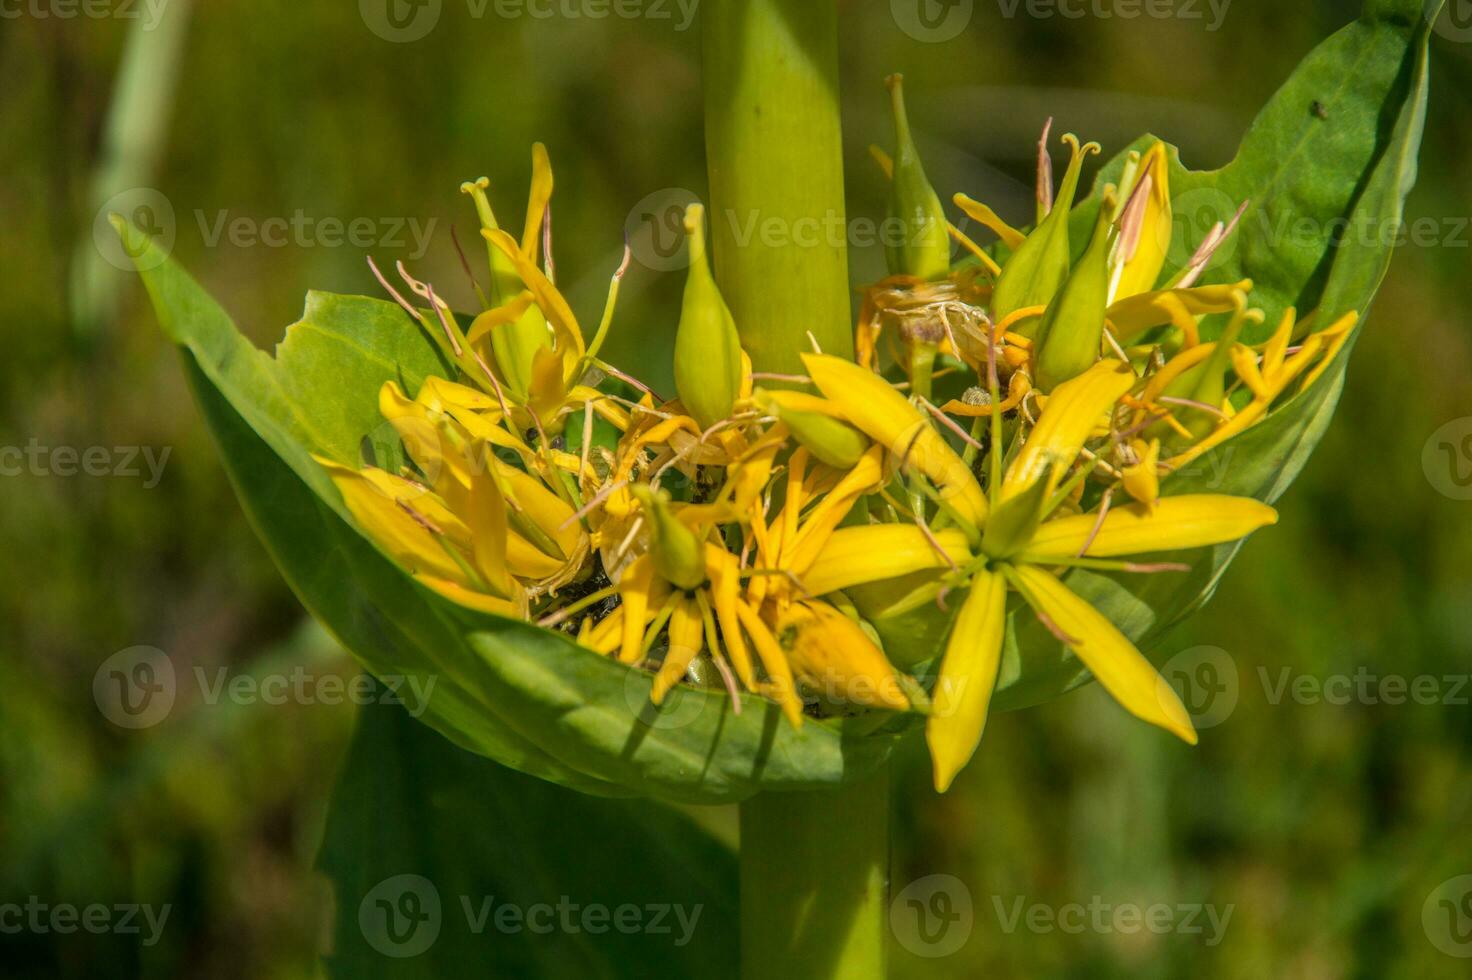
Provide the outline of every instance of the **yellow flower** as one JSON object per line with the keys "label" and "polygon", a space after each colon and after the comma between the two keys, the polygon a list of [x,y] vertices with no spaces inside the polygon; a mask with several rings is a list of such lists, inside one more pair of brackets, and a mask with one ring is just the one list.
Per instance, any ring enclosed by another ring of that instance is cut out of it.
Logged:
{"label": "yellow flower", "polygon": [[[1234,540],[1276,520],[1274,509],[1252,499],[1213,495],[1187,495],[1158,499],[1153,509],[1139,503],[1090,514],[1057,516],[1061,478],[1073,465],[1090,434],[1132,384],[1133,376],[1122,364],[1103,362],[1055,390],[1038,422],[1007,469],[992,506],[992,518],[978,554],[964,565],[970,585],[946,646],[926,728],[937,790],[944,791],[970,758],[982,735],[999,668],[1009,590],[1017,593],[1126,710],[1193,743],[1197,739],[1189,717],[1172,690],[1160,680],[1152,665],[1106,617],[1070,590],[1053,570],[1075,566],[1142,571],[1147,569],[1116,559],[1139,553],[1193,548]],[[999,532],[994,523],[1004,520],[1010,525]]]}

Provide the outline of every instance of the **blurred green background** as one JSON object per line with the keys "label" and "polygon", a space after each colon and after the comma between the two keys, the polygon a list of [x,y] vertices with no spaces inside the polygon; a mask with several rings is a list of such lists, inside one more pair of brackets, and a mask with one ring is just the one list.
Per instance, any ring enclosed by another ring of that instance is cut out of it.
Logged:
{"label": "blurred green background", "polygon": [[[116,3],[94,17],[52,0],[7,5],[0,27],[0,319],[0,447],[106,447],[113,474],[61,476],[61,465],[0,477],[0,672],[0,903],[151,903],[172,909],[159,938],[0,927],[0,977],[310,977],[331,932],[328,888],[311,869],[327,802],[353,723],[351,705],[211,699],[186,683],[165,721],[141,731],[116,726],[97,708],[92,681],[108,656],[139,644],[163,649],[182,676],[353,675],[352,663],[307,621],[247,526],[142,291],[93,244],[97,209],[118,189],[154,187],[173,209],[176,255],[265,347],[297,316],[307,288],[378,295],[363,259],[402,260],[463,306],[470,298],[449,234],[476,238],[460,181],[487,173],[503,216],[519,225],[533,140],[547,142],[557,175],[554,238],[559,277],[580,311],[595,311],[639,201],[704,190],[697,35],[676,3],[645,6],[640,17],[514,16],[450,0],[426,37],[395,44],[370,29],[375,3],[166,0],[141,56],[157,60],[175,30],[182,40],[169,112],[149,92],[168,72],[147,59],[124,142],[108,139],[109,111],[129,33],[160,6]],[[979,757],[945,798],[934,795],[919,746],[898,765],[893,891],[937,873],[973,913],[965,944],[944,957],[900,928],[891,968],[897,977],[1412,978],[1469,976],[1472,912],[1434,890],[1472,869],[1472,505],[1428,443],[1441,426],[1472,434],[1472,305],[1465,300],[1472,249],[1472,32],[1450,24],[1433,37],[1432,95],[1419,181],[1406,214],[1435,233],[1399,251],[1359,346],[1339,414],[1312,463],[1281,505],[1282,523],[1252,540],[1214,601],[1159,651],[1194,679],[1233,678],[1196,750],[1130,720],[1094,687],[992,722]],[[963,189],[1025,223],[1035,136],[1046,116],[1115,150],[1146,129],[1174,141],[1193,168],[1225,163],[1252,114],[1314,43],[1355,15],[1352,2],[1178,4],[1175,18],[1119,17],[1126,4],[1044,6],[932,3],[929,13],[972,9],[966,28],[947,40],[916,39],[915,2],[846,2],[842,46],[850,215],[882,216],[883,185],[864,148],[890,138],[881,78],[903,70],[918,140],[942,196]],[[633,264],[608,358],[661,383],[682,276]],[[1231,914],[1218,936],[1206,915],[1163,934],[1105,923],[1027,926],[1027,909],[1160,904]],[[371,219],[372,245],[337,243],[316,223],[277,246],[212,232],[225,219]],[[1339,705],[1307,688],[1358,672],[1373,679],[1435,677],[1433,704],[1393,704],[1374,693]],[[124,472],[122,446],[170,453],[158,481]],[[851,252],[856,284],[883,272],[878,248]],[[425,252],[396,223],[435,223]],[[731,839],[731,812],[702,815]]]}

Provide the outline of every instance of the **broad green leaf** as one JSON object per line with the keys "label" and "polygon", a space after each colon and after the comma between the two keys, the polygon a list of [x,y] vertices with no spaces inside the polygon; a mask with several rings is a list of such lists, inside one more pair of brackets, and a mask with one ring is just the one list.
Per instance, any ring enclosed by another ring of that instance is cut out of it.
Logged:
{"label": "broad green leaf", "polygon": [[762,790],[815,790],[869,773],[889,754],[894,737],[861,734],[855,722],[808,722],[799,731],[782,721],[774,703],[746,695],[738,716],[727,694],[680,687],[658,709],[647,701],[653,676],[591,653],[559,633],[461,608],[415,582],[360,532],[311,452],[354,463],[362,439],[383,427],[375,405],[382,382],[397,378],[411,390],[442,368],[431,341],[394,305],[370,299],[311,294],[303,320],[290,328],[275,358],[254,348],[199,286],[150,243],[132,241],[144,278],[167,334],[184,349],[188,374],[245,511],[301,602],[375,675],[435,682],[421,718],[458,744],[518,770],[593,794],[643,794],[692,802],[732,802]]}
{"label": "broad green leaf", "polygon": [[335,935],[325,966],[329,975],[354,980],[488,976],[521,977],[735,977],[738,952],[737,877],[735,856],[687,818],[651,800],[598,800],[526,776],[457,748],[395,706],[372,704],[360,710],[358,728],[332,801],[318,864],[332,882],[336,914]]}

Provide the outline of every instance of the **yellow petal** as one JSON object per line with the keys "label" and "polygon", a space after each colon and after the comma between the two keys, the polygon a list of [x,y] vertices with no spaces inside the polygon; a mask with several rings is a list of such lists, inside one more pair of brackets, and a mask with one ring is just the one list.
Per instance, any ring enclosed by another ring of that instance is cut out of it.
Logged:
{"label": "yellow petal", "polygon": [[841,520],[849,513],[858,497],[875,489],[882,480],[881,449],[872,446],[861,458],[858,464],[843,477],[830,491],[823,495],[791,542],[784,544],[784,565],[800,576],[806,571]]}
{"label": "yellow petal", "polygon": [[1148,444],[1139,438],[1132,440],[1131,445],[1138,461],[1131,465],[1124,467],[1121,472],[1121,483],[1127,493],[1147,509],[1152,511],[1159,497],[1159,463],[1160,443],[1158,439],[1151,439]]}
{"label": "yellow petal", "polygon": [[828,701],[905,711],[910,705],[896,677],[894,668],[861,627],[838,610],[824,602],[797,602],[788,606],[776,623],[776,635],[797,677]]}
{"label": "yellow petal", "polygon": [[953,196],[953,202],[968,216],[994,232],[1009,250],[1015,250],[1025,241],[1025,235],[1002,219],[988,206],[962,193],[958,193]]}
{"label": "yellow petal", "polygon": [[[481,413],[492,413],[499,420],[501,404],[495,396],[436,376],[426,378],[414,400],[434,412],[455,409],[466,409]],[[385,385],[395,385],[393,381]]]}
{"label": "yellow petal", "polygon": [[553,328],[557,341],[557,352],[563,359],[565,377],[570,384],[585,350],[580,329],[570,307],[563,296],[535,264],[522,254],[515,240],[501,230],[485,230],[481,233],[511,262],[517,273],[536,298],[537,305]]}
{"label": "yellow petal", "polygon": [[511,595],[514,587],[508,568],[508,543],[509,535],[506,502],[495,480],[483,474],[472,481],[469,497],[468,523],[472,536],[472,551],[476,566],[493,591],[503,595]]}
{"label": "yellow petal", "polygon": [[666,693],[684,677],[687,669],[703,647],[703,618],[696,600],[687,594],[677,602],[670,618],[668,634],[669,648],[654,681],[650,699],[656,704],[661,704]]}
{"label": "yellow petal", "polygon": [[1249,292],[1252,285],[1251,279],[1238,282],[1191,287],[1184,289],[1165,289],[1125,296],[1108,307],[1106,317],[1114,327],[1117,339],[1124,342],[1150,328],[1167,324],[1175,324],[1189,331],[1194,328],[1194,317],[1210,313],[1230,312],[1234,307],[1233,296],[1238,292]]}
{"label": "yellow petal", "polygon": [[545,213],[553,191],[553,176],[548,155],[544,144],[535,141],[532,148],[532,174],[521,246],[522,253],[530,260],[535,261]]}
{"label": "yellow petal", "polygon": [[544,483],[535,477],[497,461],[496,465],[499,478],[522,515],[556,543],[563,553],[562,557],[573,554],[580,546],[584,533],[580,524],[572,519],[575,512],[569,504],[546,487]]}
{"label": "yellow petal", "polygon": [[[429,575],[450,581],[465,582],[465,573],[446,551],[441,537],[427,528],[400,505],[399,500],[353,469],[316,457],[318,463],[324,467],[341,494],[345,504],[362,531],[386,553],[412,573]],[[413,499],[404,501],[413,506]]]}
{"label": "yellow petal", "polygon": [[801,702],[798,698],[791,671],[785,655],[768,628],[757,613],[745,602],[738,601],[736,609],[739,620],[752,640],[769,678],[768,688],[793,728],[800,728],[803,720]]}
{"label": "yellow petal", "polygon": [[441,595],[460,605],[480,611],[512,618],[523,619],[527,618],[527,610],[524,591],[518,590],[517,598],[509,600],[470,589],[460,583],[425,575],[417,575],[417,579]]}
{"label": "yellow petal", "polygon": [[1105,360],[1099,362],[1080,375],[1057,386],[1050,395],[1041,416],[1006,473],[1001,490],[1002,501],[1015,496],[1039,479],[1047,479],[1051,490],[1074,460],[1091,432],[1104,420],[1104,415],[1135,383],[1135,376],[1126,364],[1117,360]]}
{"label": "yellow petal", "polygon": [[[1236,540],[1261,527],[1276,523],[1277,513],[1272,507],[1250,498],[1225,495],[1201,494],[1163,497],[1158,502],[1153,513],[1140,503],[1110,509],[1087,551],[1087,556],[1105,558],[1152,552],[1193,548]],[[1098,521],[1096,513],[1065,516],[1043,524],[1023,550],[1023,560],[1041,562],[1078,555]]]}
{"label": "yellow petal", "polygon": [[740,590],[739,567],[736,557],[724,549],[707,542],[706,547],[707,566],[711,579],[711,593],[716,616],[721,628],[723,642],[737,676],[747,689],[754,689],[754,676],[750,655],[744,640],[736,608]]}
{"label": "yellow petal", "polygon": [[518,322],[534,302],[534,295],[529,290],[524,290],[501,305],[482,312],[475,317],[466,335],[467,342],[474,346],[479,346],[480,342],[490,337],[500,328],[507,327]]}
{"label": "yellow petal", "polygon": [[1018,565],[1016,571],[1024,597],[1069,638],[1068,645],[1104,688],[1128,711],[1145,721],[1164,728],[1190,744],[1196,744],[1197,736],[1189,716],[1173,688],[1163,682],[1153,666],[1109,620],[1050,573],[1030,565]]}
{"label": "yellow petal", "polygon": [[803,361],[814,382],[827,398],[838,405],[848,421],[882,446],[906,465],[920,471],[934,484],[942,499],[973,527],[980,527],[985,521],[987,505],[980,486],[966,465],[929,423],[903,396],[876,374],[851,362],[827,355],[802,354]]}
{"label": "yellow petal", "polygon": [[999,573],[983,570],[975,575],[970,590],[952,628],[932,699],[932,712],[925,728],[932,759],[936,791],[945,792],[958,772],[968,763],[981,739],[998,673],[1006,615],[1006,581]]}
{"label": "yellow petal", "polygon": [[641,659],[643,652],[643,635],[655,578],[652,558],[646,554],[637,559],[625,569],[618,582],[623,611],[622,634],[619,658],[622,663],[631,664]]}
{"label": "yellow petal", "polygon": [[1165,260],[1172,233],[1172,216],[1169,191],[1168,168],[1165,144],[1157,140],[1140,160],[1138,172],[1141,180],[1147,173],[1151,181],[1134,255],[1124,266],[1117,283],[1114,295],[1117,299],[1144,293],[1155,285]]}
{"label": "yellow petal", "polygon": [[[950,567],[918,526],[906,524],[877,524],[839,528],[830,534],[808,569],[798,574],[803,585],[812,595],[820,595],[871,582],[897,577],[917,571]],[[953,528],[936,531],[934,535],[944,551],[957,565],[971,558],[964,533]]]}

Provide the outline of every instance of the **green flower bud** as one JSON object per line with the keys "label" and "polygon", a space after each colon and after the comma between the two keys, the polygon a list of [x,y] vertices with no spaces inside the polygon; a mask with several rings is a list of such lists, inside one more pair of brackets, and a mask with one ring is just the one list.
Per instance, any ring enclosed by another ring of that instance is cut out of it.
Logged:
{"label": "green flower bud", "polygon": [[1098,360],[1103,337],[1109,282],[1108,262],[1110,241],[1108,213],[1111,209],[1107,196],[1099,214],[1089,245],[1046,310],[1037,331],[1033,383],[1044,393],[1050,392],[1053,387],[1082,373]]}
{"label": "green flower bud", "polygon": [[686,210],[684,225],[688,241],[690,263],[675,344],[674,371],[677,392],[686,410],[702,428],[707,428],[730,415],[740,390],[742,368],[740,340],[732,316],[716,285],[709,265],[703,222],[703,207],[693,203]]}
{"label": "green flower bud", "polygon": [[[1067,276],[1071,258],[1068,227],[1069,213],[1072,207],[1084,156],[1100,149],[1094,142],[1079,147],[1076,137],[1069,133],[1062,138],[1071,146],[1071,158],[1059,191],[1049,212],[1004,263],[992,297],[993,318],[1000,319],[1019,309],[1049,304]],[[1031,337],[1037,331],[1037,320],[1029,319],[1013,328],[1021,336]]]}
{"label": "green flower bud", "polygon": [[679,589],[694,590],[705,582],[706,575],[702,544],[694,533],[680,521],[670,505],[668,495],[643,483],[630,486],[631,493],[640,503],[651,531],[651,555],[658,574]]}
{"label": "green flower bud", "polygon": [[854,427],[834,416],[818,409],[824,400],[798,392],[758,390],[752,394],[752,400],[760,410],[776,417],[787,426],[794,439],[822,463],[840,469],[849,469],[856,465],[870,444],[869,440]]}
{"label": "green flower bud", "polygon": [[896,145],[888,206],[888,217],[899,225],[903,235],[898,243],[887,245],[887,260],[890,273],[908,275],[927,280],[941,279],[948,275],[950,267],[950,246],[947,225],[940,199],[927,179],[917,150],[911,138],[902,92],[902,75],[894,74],[885,79],[891,95],[896,135]]}

